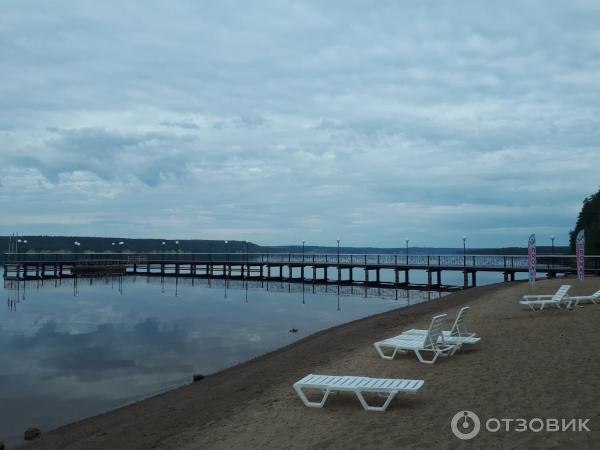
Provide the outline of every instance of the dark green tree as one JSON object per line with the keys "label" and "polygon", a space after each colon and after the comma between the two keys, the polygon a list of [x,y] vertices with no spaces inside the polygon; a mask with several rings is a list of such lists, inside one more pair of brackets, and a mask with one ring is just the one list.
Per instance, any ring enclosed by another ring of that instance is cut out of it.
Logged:
{"label": "dark green tree", "polygon": [[570,243],[571,251],[575,252],[575,240],[577,235],[581,229],[585,229],[585,250],[586,254],[591,254],[596,255],[600,254],[600,191],[584,199],[582,208],[578,216],[577,222],[574,230],[570,230]]}

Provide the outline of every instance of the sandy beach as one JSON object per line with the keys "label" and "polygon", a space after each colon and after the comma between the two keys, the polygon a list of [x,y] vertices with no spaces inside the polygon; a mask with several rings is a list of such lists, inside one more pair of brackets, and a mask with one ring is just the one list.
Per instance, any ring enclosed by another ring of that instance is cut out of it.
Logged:
{"label": "sandy beach", "polygon": [[[321,332],[267,355],[207,377],[201,381],[155,397],[45,433],[25,448],[32,449],[172,449],[327,448],[428,449],[477,448],[595,448],[600,439],[600,335],[597,330],[600,319],[600,305],[589,305],[576,309],[533,312],[518,304],[519,297],[528,293],[552,293],[563,283],[572,284],[571,295],[589,294],[600,288],[600,277],[592,277],[581,283],[574,279],[540,280],[532,290],[526,282],[505,283],[461,291],[441,299],[371,317]],[[434,365],[421,365],[413,355],[402,355],[391,361],[380,359],[371,345],[377,340],[392,336],[410,328],[426,328],[433,314],[448,313],[452,318],[463,304],[472,308],[467,326],[483,338],[480,344],[464,349],[451,358],[444,358]],[[331,396],[323,409],[306,408],[293,391],[292,384],[308,373],[356,375],[375,377],[424,379],[426,384],[415,396],[398,396],[385,413],[365,412],[352,394]],[[461,441],[452,434],[450,424],[453,415],[460,410],[472,410],[483,420],[487,418],[589,418],[590,432],[483,431],[472,441]]]}

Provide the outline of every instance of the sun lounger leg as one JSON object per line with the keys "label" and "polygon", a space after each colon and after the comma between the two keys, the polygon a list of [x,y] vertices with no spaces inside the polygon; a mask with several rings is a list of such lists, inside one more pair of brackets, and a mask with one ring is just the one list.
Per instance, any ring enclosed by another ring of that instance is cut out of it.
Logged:
{"label": "sun lounger leg", "polygon": [[366,401],[363,396],[360,390],[355,391],[357,397],[365,410],[370,411],[379,411],[381,412],[386,410],[392,400],[398,393],[397,391],[390,392],[382,406],[370,406]]}
{"label": "sun lounger leg", "polygon": [[298,395],[306,406],[309,407],[318,408],[322,408],[324,405],[330,393],[329,389],[325,390],[324,396],[320,402],[312,402],[308,400],[305,394],[300,386],[294,386],[294,388]]}
{"label": "sun lounger leg", "polygon": [[427,360],[423,358],[420,352],[422,351],[420,350],[415,350],[415,354],[416,354],[420,362],[428,364],[434,364],[441,352],[437,351],[432,352],[435,354],[431,360]]}
{"label": "sun lounger leg", "polygon": [[454,345],[449,351],[448,356],[453,356],[456,352],[457,351],[463,346],[461,345]]}
{"label": "sun lounger leg", "polygon": [[399,349],[395,348],[394,349],[391,355],[386,355],[383,353],[383,349],[380,347],[379,343],[375,343],[374,346],[376,349],[381,358],[389,360],[393,360],[398,350]]}

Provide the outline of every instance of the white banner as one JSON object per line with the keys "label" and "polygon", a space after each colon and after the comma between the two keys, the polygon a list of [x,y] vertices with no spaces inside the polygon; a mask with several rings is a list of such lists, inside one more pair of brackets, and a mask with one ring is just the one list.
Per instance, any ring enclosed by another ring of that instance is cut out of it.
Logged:
{"label": "white banner", "polygon": [[529,283],[532,285],[535,285],[536,275],[537,258],[536,251],[536,241],[535,234],[533,234],[529,237],[528,246],[528,257],[529,279]]}
{"label": "white banner", "polygon": [[583,228],[578,234],[576,238],[576,251],[577,267],[577,271],[578,279],[582,281],[584,278],[584,272],[585,238],[585,234]]}

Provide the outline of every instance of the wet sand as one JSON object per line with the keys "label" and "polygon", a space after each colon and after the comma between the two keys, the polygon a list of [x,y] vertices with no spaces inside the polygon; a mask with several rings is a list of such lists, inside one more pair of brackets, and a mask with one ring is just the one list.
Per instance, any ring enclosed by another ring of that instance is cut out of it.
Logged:
{"label": "wet sand", "polygon": [[[588,294],[600,288],[600,277],[593,277],[580,284],[576,279],[540,280],[532,291],[525,282],[506,283],[462,291],[437,300],[385,313],[323,331],[277,351],[207,377],[201,381],[128,406],[44,433],[40,439],[27,446],[32,449],[163,449],[334,448],[420,449],[485,448],[595,448],[600,439],[600,305],[586,305],[581,309],[532,312],[517,303],[525,293],[552,293],[563,283],[572,284],[571,295]],[[420,364],[413,355],[400,355],[394,362],[379,358],[371,343],[411,328],[426,328],[433,315],[447,312],[452,319],[462,305],[471,306],[467,327],[482,337],[482,341],[432,365]],[[425,380],[425,385],[415,396],[397,396],[385,413],[364,411],[355,396],[342,394],[330,397],[323,409],[306,408],[293,391],[292,384],[308,373],[337,374],[392,378],[416,378]],[[450,422],[456,411],[473,410],[482,418],[589,418],[590,432],[481,432],[473,441],[461,441],[451,433]]]}

